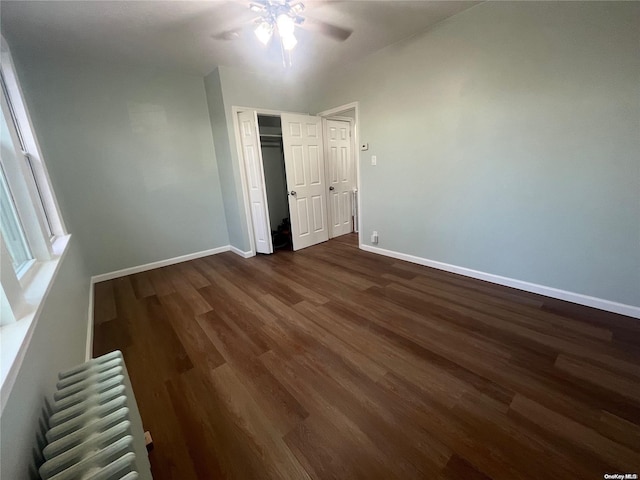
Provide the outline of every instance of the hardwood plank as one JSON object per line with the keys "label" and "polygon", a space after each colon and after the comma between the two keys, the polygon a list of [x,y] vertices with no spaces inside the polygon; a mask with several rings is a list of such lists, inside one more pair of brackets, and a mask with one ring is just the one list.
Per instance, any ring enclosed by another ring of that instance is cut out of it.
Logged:
{"label": "hardwood plank", "polygon": [[[200,478],[197,473],[189,451],[188,444],[180,434],[183,424],[180,417],[180,413],[176,411],[171,399],[163,385],[153,387],[145,385],[142,377],[137,377],[134,384],[135,394],[140,411],[144,428],[152,432],[154,443],[154,449],[149,457],[153,478],[196,480]],[[124,358],[128,365],[133,363],[132,357]],[[155,456],[154,451],[163,453]]]}
{"label": "hardwood plank", "polygon": [[537,423],[540,427],[554,435],[569,440],[589,454],[603,459],[611,466],[617,466],[627,472],[634,472],[639,466],[639,454],[624,446],[601,435],[595,431],[563,416],[517,393],[511,405],[511,409]]}
{"label": "hardwood plank", "polygon": [[140,357],[140,369],[137,364],[131,373],[132,377],[141,378],[147,384],[159,389],[164,384],[165,380],[193,368],[193,362],[178,335],[171,325],[170,317],[166,315],[157,297],[153,296],[136,301],[135,316],[129,322],[129,329],[133,341],[126,351],[129,357]]}
{"label": "hardwood plank", "polygon": [[130,278],[135,295],[139,299],[144,298],[155,295],[156,291],[151,281],[150,276],[148,272],[142,272],[137,274],[131,275]]}
{"label": "hardwood plank", "polygon": [[112,280],[114,292],[114,296],[117,314],[121,318],[136,318],[141,310],[141,305],[138,301],[132,286],[130,277],[123,277]]}
{"label": "hardwood plank", "polygon": [[179,339],[184,348],[193,362],[201,368],[212,370],[225,363],[225,360],[221,353],[207,340],[206,335],[199,324],[194,318],[194,313],[189,304],[178,294],[172,294],[160,297],[159,301],[163,308],[155,310],[155,319],[162,319],[166,318],[171,324]]}
{"label": "hardwood plank", "polygon": [[209,280],[198,271],[192,263],[188,262],[184,262],[173,266],[175,271],[178,276],[182,276],[196,289],[203,288],[210,285]]}
{"label": "hardwood plank", "polygon": [[[400,457],[393,461],[398,445],[390,445],[389,439],[381,436],[383,431],[372,426],[381,424],[375,416],[359,407],[347,391],[339,391],[329,378],[315,375],[312,367],[302,358],[297,362],[287,362],[288,368],[278,368],[278,373],[285,372],[289,374],[281,377],[281,381],[300,396],[304,396],[308,401],[307,406],[311,412],[309,418],[285,437],[288,445],[293,447],[312,465],[315,472],[322,471],[321,465],[314,463],[319,441],[325,444],[330,457],[342,459],[343,467],[349,469],[353,478],[419,478],[423,475],[411,463]],[[262,358],[271,368],[281,360],[268,351]],[[302,383],[297,379],[314,374],[314,384]],[[307,442],[314,435],[320,437],[312,443]],[[322,474],[319,478],[324,478],[327,474]],[[371,437],[371,433],[379,434]]]}
{"label": "hardwood plank", "polygon": [[359,347],[327,330],[322,326],[326,324],[325,316],[328,314],[319,311],[305,302],[301,302],[294,307],[296,311],[301,312],[300,322],[321,345],[329,350],[335,355],[359,369],[372,380],[376,381],[386,374],[388,370],[378,364],[370,357],[363,353]]}
{"label": "hardwood plank", "polygon": [[490,478],[481,472],[479,472],[476,468],[461,457],[457,455],[453,455],[441,473],[439,479],[442,480],[458,480],[462,479],[469,480],[490,480]]}
{"label": "hardwood plank", "polygon": [[184,268],[180,269],[176,267],[168,269],[165,273],[166,278],[172,283],[176,291],[190,307],[194,314],[198,315],[203,314],[212,310],[212,308],[188,279],[188,277],[181,272],[185,270]]}
{"label": "hardwood plank", "polygon": [[167,275],[167,267],[151,270],[147,272],[156,295],[159,296],[167,295],[175,292],[175,288],[170,280]]}
{"label": "hardwood plank", "polygon": [[303,299],[315,304],[323,304],[327,302],[328,298],[320,294],[313,289],[300,284],[296,282],[291,282],[289,277],[285,274],[280,272],[275,268],[269,265],[269,263],[262,258],[258,258],[254,266],[257,269],[268,277],[273,279],[281,283],[285,284]]}
{"label": "hardwood plank", "polygon": [[573,358],[561,353],[555,363],[556,367],[586,382],[600,386],[619,396],[625,397],[634,401],[640,404],[640,381],[635,378],[626,378],[611,371],[594,365],[582,359]]}
{"label": "hardwood plank", "polygon": [[640,443],[640,428],[637,424],[623,419],[606,411],[603,411],[600,418],[601,423],[597,429],[599,433],[617,442],[637,450]]}
{"label": "hardwood plank", "polygon": [[155,447],[150,456],[155,479],[274,479],[481,479],[602,478],[605,472],[637,472],[640,464],[640,321],[372,254],[357,249],[357,237],[351,234],[299,251],[245,259],[228,252],[96,284],[94,352],[97,356],[117,348],[123,351],[145,426],[153,432]]}
{"label": "hardwood plank", "polygon": [[[238,278],[254,277],[250,287],[255,287],[254,296],[260,296],[268,293],[278,298],[287,304],[292,305],[301,301],[305,298],[297,293],[296,290],[290,287],[290,283],[286,277],[277,278],[269,273],[256,275],[255,266],[250,267],[243,261],[246,260],[232,253],[225,258],[225,262],[231,269],[221,274],[231,281]],[[245,288],[248,285],[244,283]]]}
{"label": "hardwood plank", "polygon": [[94,332],[93,355],[96,357],[110,352],[116,350],[124,350],[133,344],[133,339],[130,333],[129,322],[127,319],[120,319],[116,318],[114,320],[95,325]]}
{"label": "hardwood plank", "polygon": [[619,349],[614,349],[608,345],[603,346],[599,343],[587,340],[574,341],[577,339],[558,336],[557,332],[541,331],[523,326],[514,321],[496,316],[494,312],[486,313],[481,309],[471,308],[463,304],[454,302],[449,299],[441,299],[435,296],[431,296],[427,299],[413,290],[397,284],[392,284],[384,288],[383,294],[387,294],[398,303],[406,303],[408,307],[418,311],[429,308],[430,304],[435,304],[482,322],[489,326],[497,325],[502,329],[525,339],[531,339],[542,345],[559,352],[564,351],[576,356],[587,358],[615,369],[619,369],[630,374],[640,375],[640,370],[636,364],[626,359],[627,355]]}
{"label": "hardwood plank", "polygon": [[112,281],[106,281],[94,284],[94,324],[99,325],[104,322],[115,319],[117,314]]}
{"label": "hardwood plank", "polygon": [[224,319],[216,318],[210,315],[196,317],[211,343],[221,352],[227,363],[231,365],[238,379],[255,399],[260,399],[263,413],[271,420],[272,425],[284,435],[296,425],[307,417],[308,413],[300,403],[272,375],[257,358],[263,351],[256,346],[252,349],[248,347],[250,340],[240,332],[234,331]]}
{"label": "hardwood plank", "polygon": [[209,377],[219,394],[227,409],[233,413],[238,420],[238,424],[242,426],[252,440],[264,463],[264,467],[272,478],[281,478],[310,479],[309,475],[286,445],[277,429],[265,418],[259,405],[243,385],[229,365],[224,365],[209,373]]}
{"label": "hardwood plank", "polygon": [[392,275],[385,274],[384,277],[395,282],[422,292],[450,300],[460,304],[475,307],[479,304],[485,304],[496,307],[496,312],[531,328],[536,328],[541,330],[558,328],[558,334],[563,330],[610,342],[612,338],[612,332],[606,329],[589,325],[563,317],[542,311],[537,308],[521,305],[512,301],[497,298],[489,293],[481,292],[466,288],[452,288],[448,285],[436,282],[424,277],[417,277],[409,281]]}
{"label": "hardwood plank", "polygon": [[259,329],[265,323],[260,316],[249,308],[246,307],[243,302],[229,302],[229,295],[221,289],[216,287],[206,287],[199,291],[210,304],[216,305],[215,315],[225,319],[232,328],[240,330],[262,351],[267,351],[270,347],[266,338]]}
{"label": "hardwood plank", "polygon": [[494,444],[478,437],[478,432],[474,432],[472,428],[466,426],[456,416],[451,415],[444,400],[433,400],[430,395],[428,383],[422,388],[390,372],[384,378],[382,384],[389,390],[394,392],[398,401],[402,401],[413,414],[415,422],[423,428],[432,433],[445,445],[472,464],[476,469],[485,473],[492,478],[515,478],[519,479],[538,478],[539,472],[530,472],[523,466],[514,465]]}
{"label": "hardwood plank", "polygon": [[177,440],[184,440],[189,447],[189,453],[200,478],[237,478],[266,479],[273,478],[265,469],[260,452],[255,451],[257,446],[249,432],[240,425],[234,412],[227,407],[221,395],[209,378],[209,372],[205,369],[196,368],[167,382],[167,388],[180,418],[182,435],[176,436]]}

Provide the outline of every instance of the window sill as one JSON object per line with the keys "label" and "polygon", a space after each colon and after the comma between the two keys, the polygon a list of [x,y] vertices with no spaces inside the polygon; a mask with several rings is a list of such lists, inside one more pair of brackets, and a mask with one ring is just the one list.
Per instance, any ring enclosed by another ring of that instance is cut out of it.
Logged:
{"label": "window sill", "polygon": [[56,276],[63,259],[67,251],[71,235],[57,237],[53,245],[54,256],[51,260],[38,264],[34,273],[24,291],[26,302],[26,308],[23,314],[12,323],[0,327],[0,415],[4,408],[7,400],[25,356],[27,349],[36,326],[45,300]]}

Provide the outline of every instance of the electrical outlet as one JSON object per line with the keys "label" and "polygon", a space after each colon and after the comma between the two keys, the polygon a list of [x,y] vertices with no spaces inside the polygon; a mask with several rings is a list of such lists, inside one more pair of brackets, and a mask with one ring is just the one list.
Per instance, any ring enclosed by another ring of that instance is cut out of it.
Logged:
{"label": "electrical outlet", "polygon": [[378,233],[377,231],[373,231],[371,237],[371,243],[376,244],[378,243]]}

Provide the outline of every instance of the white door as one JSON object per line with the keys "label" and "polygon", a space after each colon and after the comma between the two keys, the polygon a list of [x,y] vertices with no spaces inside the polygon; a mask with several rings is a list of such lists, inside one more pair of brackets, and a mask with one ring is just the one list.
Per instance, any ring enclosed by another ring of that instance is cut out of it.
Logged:
{"label": "white door", "polygon": [[323,151],[322,126],[320,117],[291,114],[281,114],[286,176],[289,195],[289,203],[293,249],[298,250],[328,240],[329,236],[327,221],[326,195],[327,191]]}
{"label": "white door", "polygon": [[327,171],[329,214],[330,236],[332,238],[353,232],[352,197],[352,192],[355,185],[355,166],[353,160],[351,133],[351,125],[349,121],[335,120],[326,120],[327,150]]}
{"label": "white door", "polygon": [[252,111],[238,112],[239,127],[244,163],[247,180],[251,215],[253,224],[253,232],[256,248],[256,252],[270,254],[273,250],[269,219],[264,176],[263,163],[258,132],[257,111]]}

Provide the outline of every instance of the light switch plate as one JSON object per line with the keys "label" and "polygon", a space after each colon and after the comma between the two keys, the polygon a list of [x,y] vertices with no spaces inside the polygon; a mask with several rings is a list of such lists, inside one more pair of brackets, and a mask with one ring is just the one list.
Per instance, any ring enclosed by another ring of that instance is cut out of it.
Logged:
{"label": "light switch plate", "polygon": [[371,165],[373,165],[373,166],[377,165],[377,157],[376,155],[372,155],[371,158]]}

